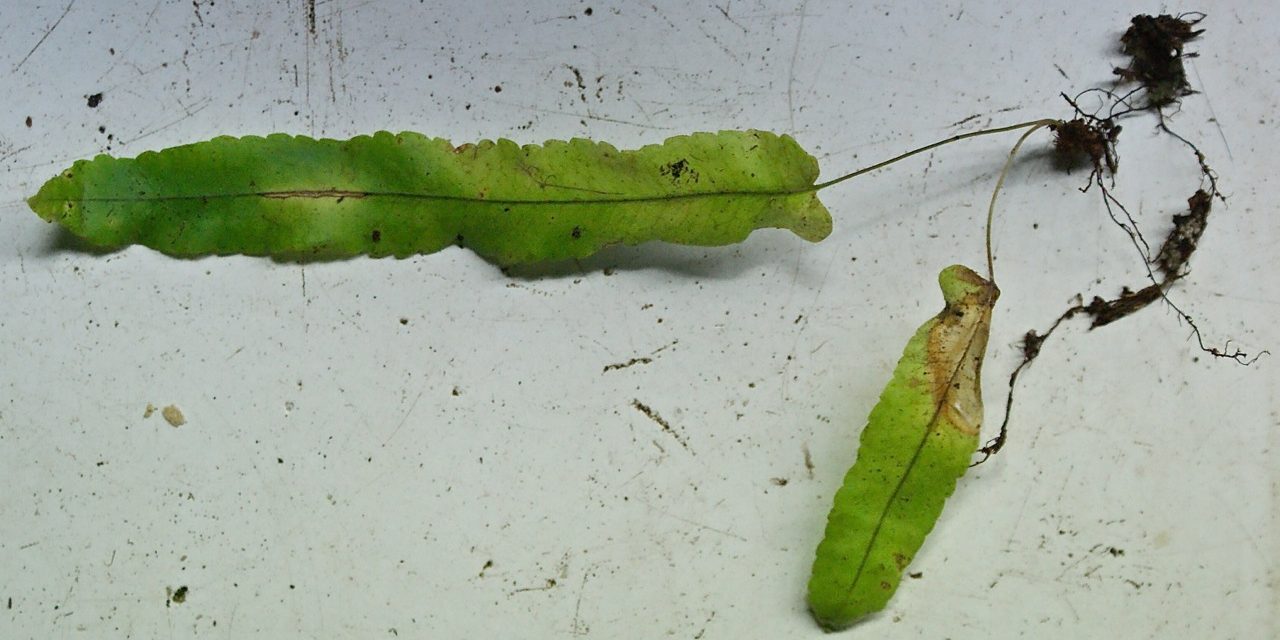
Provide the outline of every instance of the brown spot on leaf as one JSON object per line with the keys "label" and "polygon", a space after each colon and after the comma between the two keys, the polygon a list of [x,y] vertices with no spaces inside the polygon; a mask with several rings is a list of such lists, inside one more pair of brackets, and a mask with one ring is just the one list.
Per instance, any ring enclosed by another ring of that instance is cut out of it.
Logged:
{"label": "brown spot on leaf", "polygon": [[903,554],[896,551],[893,555],[894,562],[897,567],[900,571],[906,568],[910,561],[910,559]]}

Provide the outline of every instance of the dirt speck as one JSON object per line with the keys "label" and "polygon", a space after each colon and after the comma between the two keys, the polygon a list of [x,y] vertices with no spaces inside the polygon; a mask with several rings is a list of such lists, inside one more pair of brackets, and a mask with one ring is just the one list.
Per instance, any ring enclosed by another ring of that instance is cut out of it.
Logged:
{"label": "dirt speck", "polygon": [[25,126],[30,129],[33,125],[33,120],[31,116],[27,116],[25,119]]}
{"label": "dirt speck", "polygon": [[103,100],[104,96],[103,92],[99,92],[94,94],[87,96],[87,106],[90,108],[97,108]]}
{"label": "dirt speck", "polygon": [[158,409],[152,404],[148,403],[144,410],[143,418],[146,419],[151,417]]}
{"label": "dirt speck", "polygon": [[698,172],[692,168],[686,159],[681,159],[664,165],[660,169],[660,174],[670,178],[674,184],[682,180],[686,182],[698,182],[699,178]]}
{"label": "dirt speck", "polygon": [[602,373],[605,373],[610,371],[623,369],[640,364],[649,364],[653,362],[653,359],[649,357],[635,357],[623,362],[615,363],[604,366]]}
{"label": "dirt speck", "polygon": [[644,403],[634,398],[632,402],[632,407],[639,411],[661,427],[663,431],[667,433],[679,443],[685,449],[691,451],[684,436],[673,428],[670,423],[654,410]]}

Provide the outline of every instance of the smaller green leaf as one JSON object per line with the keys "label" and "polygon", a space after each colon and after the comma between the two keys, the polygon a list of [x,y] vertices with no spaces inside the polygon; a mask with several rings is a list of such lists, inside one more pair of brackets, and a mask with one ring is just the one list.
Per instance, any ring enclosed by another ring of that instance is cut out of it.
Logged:
{"label": "smaller green leaf", "polygon": [[873,410],[861,437],[857,458],[836,495],[824,538],[818,547],[809,588],[809,606],[818,623],[831,631],[846,628],[864,616],[883,608],[896,589],[902,575],[940,515],[944,503],[967,468],[976,449],[983,412],[980,389],[981,365],[986,351],[992,309],[999,292],[995,285],[963,266],[955,265],[943,270],[938,278],[946,304],[943,311],[920,327],[906,347],[892,377]]}

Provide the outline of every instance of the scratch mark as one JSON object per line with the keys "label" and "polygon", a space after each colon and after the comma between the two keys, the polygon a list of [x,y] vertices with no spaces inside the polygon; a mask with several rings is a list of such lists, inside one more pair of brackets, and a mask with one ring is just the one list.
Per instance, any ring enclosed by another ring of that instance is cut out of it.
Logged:
{"label": "scratch mark", "polygon": [[396,434],[406,423],[408,419],[413,412],[425,392],[425,387],[419,391],[419,392],[402,418],[395,428],[382,443],[382,447],[385,447]]}
{"label": "scratch mark", "polygon": [[[136,30],[134,35],[129,41],[116,51],[116,55],[112,57],[112,63],[103,73],[99,75],[95,83],[100,83],[126,58],[128,53],[136,43],[142,39],[142,34],[146,32],[164,0],[157,0],[151,9],[142,25]],[[151,71],[140,73],[140,75],[145,75]]]}
{"label": "scratch mark", "polygon": [[317,38],[315,0],[306,0],[305,19],[307,30],[309,37],[304,36],[304,45],[305,49],[304,60],[305,75],[304,80],[304,97],[307,108],[307,118],[310,131],[314,137],[315,129],[314,115],[311,106],[311,57],[312,41]]}
{"label": "scratch mark", "polygon": [[586,582],[590,574],[590,570],[584,572],[576,600],[573,618],[571,625],[571,634],[579,636],[589,634],[589,626],[582,624],[580,616],[580,609]]}
{"label": "scratch mark", "polygon": [[12,157],[16,156],[18,154],[31,148],[34,145],[29,145],[9,151],[0,156],[0,162],[7,160]]}
{"label": "scratch mark", "polygon": [[1234,160],[1229,143],[1226,137],[1220,122],[1217,116],[1197,67],[1193,62],[1188,62],[1196,76],[1197,83],[1201,88],[1201,93],[1205,96],[1205,101],[1215,126],[1223,142],[1229,160]]}
{"label": "scratch mark", "polygon": [[209,106],[212,100],[208,100],[195,109],[186,111],[183,115],[158,127],[145,131],[130,139],[118,138],[119,144],[124,145],[131,144],[137,141],[165,130],[197,114]]}
{"label": "scratch mark", "polygon": [[38,41],[19,62],[13,69],[12,72],[16,72],[34,53],[47,39],[69,13],[77,0],[71,0],[57,20],[48,29]]}
{"label": "scratch mark", "polygon": [[733,50],[726,45],[700,25],[699,24],[698,28],[702,35],[711,41],[735,62],[741,64],[741,62]]}
{"label": "scratch mark", "polygon": [[1018,510],[1014,523],[1009,532],[1009,535],[1005,543],[1004,548],[1004,553],[1011,553],[1013,548],[1013,543],[1024,517],[1027,506],[1032,494],[1031,492],[1027,492]]}
{"label": "scratch mark", "polygon": [[513,102],[497,100],[486,100],[487,104],[507,106],[539,113],[554,115],[563,115],[603,122],[626,125],[644,129],[657,130],[668,130],[671,128],[638,122],[596,115],[589,112],[585,113],[547,108]]}
{"label": "scratch mark", "polygon": [[795,77],[795,70],[801,45],[804,22],[808,1],[806,0],[800,4],[799,13],[799,21],[797,29],[795,43],[793,49],[789,67],[787,86],[787,99],[789,124],[788,131],[794,133],[795,129],[794,91]]}
{"label": "scratch mark", "polygon": [[663,430],[669,434],[684,448],[688,451],[692,452],[684,437],[672,427],[672,425],[659,414],[648,406],[637,399],[633,399],[632,406],[660,426]]}
{"label": "scratch mark", "polygon": [[675,346],[675,345],[679,344],[679,340],[673,340],[672,342],[665,345],[653,351],[652,351],[650,355],[655,355]]}
{"label": "scratch mark", "polygon": [[306,0],[306,23],[308,32],[313,37],[317,35],[316,4],[315,0]]}
{"label": "scratch mark", "polygon": [[715,4],[715,7],[723,16],[727,21],[742,30],[745,35],[749,32],[747,28],[733,19],[729,13],[730,2],[726,2],[724,7]]}
{"label": "scratch mark", "polygon": [[698,528],[742,541],[747,542],[748,540],[744,537],[727,530],[714,527],[683,517],[657,507],[646,501],[640,500],[647,507],[663,515]]}

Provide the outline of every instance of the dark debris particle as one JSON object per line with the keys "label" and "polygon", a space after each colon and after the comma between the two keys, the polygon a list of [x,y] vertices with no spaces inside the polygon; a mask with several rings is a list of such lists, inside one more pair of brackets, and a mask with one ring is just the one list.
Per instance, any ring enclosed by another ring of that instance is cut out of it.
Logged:
{"label": "dark debris particle", "polygon": [[379,243],[382,238],[382,231],[376,229],[371,232],[371,241],[375,243]]}
{"label": "dark debris particle", "polygon": [[30,129],[33,125],[33,120],[31,116],[27,116],[25,119],[25,126]]}
{"label": "dark debris particle", "polygon": [[97,108],[103,100],[104,94],[100,92],[87,96],[87,106],[90,108]]}
{"label": "dark debris particle", "polygon": [[180,604],[184,603],[188,592],[188,587],[184,585],[177,588],[173,593],[171,597],[171,601],[176,604]]}

